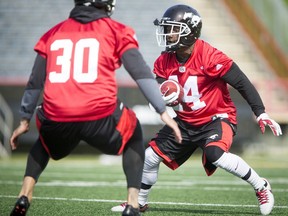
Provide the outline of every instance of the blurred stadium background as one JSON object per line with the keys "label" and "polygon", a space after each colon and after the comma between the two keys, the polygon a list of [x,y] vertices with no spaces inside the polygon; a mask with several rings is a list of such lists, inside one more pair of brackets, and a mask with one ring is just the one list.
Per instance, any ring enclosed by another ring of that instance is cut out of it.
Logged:
{"label": "blurred stadium background", "polygon": [[[247,104],[238,93],[231,89],[231,95],[238,109],[238,134],[235,138],[233,150],[239,152],[284,154],[288,153],[287,137],[288,109],[288,7],[287,1],[257,0],[158,0],[151,1],[143,0],[133,1],[129,0],[118,0],[115,12],[112,17],[133,27],[136,31],[141,50],[148,64],[153,68],[153,63],[162,50],[157,46],[153,22],[155,18],[160,18],[168,7],[177,4],[188,4],[198,10],[203,20],[202,38],[234,59],[254,84],[262,97],[268,114],[282,125],[283,136],[279,138],[274,137],[268,128],[266,134],[262,135],[251,111]],[[0,1],[0,131],[0,158],[11,155],[8,140],[14,127],[18,125],[19,119],[18,112],[23,91],[33,65],[35,54],[33,47],[43,33],[56,24],[67,17],[74,4],[72,0],[59,1],[22,0],[24,1]],[[117,79],[120,87],[119,96],[127,105],[134,109],[143,127],[146,143],[161,126],[161,122],[157,115],[150,110],[146,101],[136,87],[134,82],[121,67],[117,72]],[[36,125],[32,122],[30,131],[21,138],[22,145],[18,148],[18,152],[26,151],[33,143],[37,136]],[[86,145],[80,145],[75,152],[80,153],[92,153],[91,149],[87,150]]]}

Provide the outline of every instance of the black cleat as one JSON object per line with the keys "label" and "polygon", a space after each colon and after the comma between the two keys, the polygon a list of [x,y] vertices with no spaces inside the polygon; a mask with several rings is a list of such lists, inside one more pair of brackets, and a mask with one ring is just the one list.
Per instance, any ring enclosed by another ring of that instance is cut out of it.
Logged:
{"label": "black cleat", "polygon": [[13,209],[10,214],[10,216],[25,216],[27,212],[30,205],[27,197],[23,195],[23,196],[20,197],[15,204],[14,208]]}
{"label": "black cleat", "polygon": [[140,213],[138,208],[134,208],[130,205],[126,205],[126,206],[123,212],[122,211],[122,216],[140,216]]}

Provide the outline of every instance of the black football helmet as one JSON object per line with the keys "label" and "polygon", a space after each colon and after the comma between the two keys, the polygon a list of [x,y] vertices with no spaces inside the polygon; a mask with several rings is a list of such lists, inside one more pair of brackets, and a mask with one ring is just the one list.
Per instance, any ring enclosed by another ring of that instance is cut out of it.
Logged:
{"label": "black football helmet", "polygon": [[115,8],[116,2],[116,0],[74,0],[75,5],[82,5],[89,6],[93,6],[97,8],[104,8],[108,14],[110,16],[111,16]]}
{"label": "black football helmet", "polygon": [[[194,9],[192,7],[185,5],[176,5],[167,9],[163,16],[160,20],[156,19],[153,24],[157,26],[156,32],[156,36],[159,47],[166,47],[166,51],[174,51],[182,47],[188,47],[194,44],[196,40],[200,37],[201,33],[202,26],[202,22],[200,14]],[[171,42],[172,35],[175,39],[177,35],[178,38]]]}

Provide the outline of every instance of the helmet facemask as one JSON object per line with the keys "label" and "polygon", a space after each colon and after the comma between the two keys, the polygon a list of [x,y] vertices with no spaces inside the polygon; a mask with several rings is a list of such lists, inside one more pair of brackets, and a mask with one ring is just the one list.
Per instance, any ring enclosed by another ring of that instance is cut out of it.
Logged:
{"label": "helmet facemask", "polygon": [[187,24],[185,23],[173,21],[168,21],[164,19],[161,19],[161,21],[155,20],[154,23],[157,26],[156,31],[156,36],[157,42],[159,47],[166,47],[168,51],[169,50],[174,50],[180,47],[180,43],[178,42],[182,41],[182,38],[188,37],[190,33],[191,35],[191,31]]}
{"label": "helmet facemask", "polygon": [[184,47],[188,47],[192,46],[201,35],[202,21],[201,17],[198,12],[194,9],[186,5],[176,5],[167,9],[160,21],[156,19],[153,24],[157,26],[156,31],[156,36],[157,42],[160,47],[165,47],[167,51],[175,51],[180,48]]}

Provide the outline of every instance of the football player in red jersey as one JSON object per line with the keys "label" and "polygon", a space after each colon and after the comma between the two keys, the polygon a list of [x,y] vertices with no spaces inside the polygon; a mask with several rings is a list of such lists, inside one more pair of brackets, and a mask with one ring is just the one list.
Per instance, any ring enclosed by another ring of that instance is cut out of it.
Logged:
{"label": "football player in red jersey", "polygon": [[[256,117],[263,134],[266,124],[270,127],[274,135],[278,136],[282,134],[280,126],[265,113],[265,108],[257,91],[235,62],[223,53],[199,38],[201,33],[202,23],[199,13],[191,7],[186,5],[176,5],[167,9],[162,18],[153,22],[158,27],[156,32],[158,44],[166,49],[154,63],[154,72],[159,83],[169,79],[177,81],[184,89],[184,101],[174,108],[177,115],[175,119],[180,127],[183,139],[181,144],[175,142],[171,129],[165,126],[159,131],[156,137],[152,139],[145,153],[145,158],[141,189],[139,195],[140,211],[145,211],[148,207],[148,195],[152,187],[157,181],[159,165],[162,162],[174,170],[183,164],[193,153],[197,148],[201,148],[203,152],[203,166],[208,176],[212,175],[215,170],[219,167],[249,183],[254,188],[259,204],[261,214],[266,215],[273,211],[274,199],[269,182],[265,179],[260,177],[244,160],[229,151],[237,128],[236,109],[230,97],[227,84],[237,89],[250,106]],[[112,207],[112,211],[122,211],[125,205]],[[172,99],[168,97],[167,103],[171,103]],[[175,95],[175,101],[179,97]]]}
{"label": "football player in red jersey", "polygon": [[28,156],[27,165],[22,187],[17,201],[10,215],[25,215],[31,202],[34,187],[40,175],[47,165],[50,158],[57,160],[61,159],[70,154],[73,149],[78,145],[81,140],[98,149],[105,154],[118,155],[123,154],[123,167],[127,180],[128,196],[127,194],[128,204],[122,215],[139,215],[138,197],[141,181],[145,151],[144,147],[141,127],[134,112],[117,99],[117,89],[115,71],[122,63],[131,76],[136,82],[144,95],[160,115],[161,119],[175,132],[176,142],[181,142],[181,133],[176,122],[167,113],[165,103],[158,88],[158,84],[138,49],[138,43],[133,29],[110,18],[115,6],[115,0],[74,0],[75,6],[70,13],[70,17],[52,28],[42,36],[34,48],[37,54],[33,69],[22,98],[20,115],[21,119],[20,125],[14,131],[10,140],[12,149],[16,149],[18,137],[29,130],[29,123],[37,104],[38,99],[43,89],[43,103],[37,107],[36,118],[37,127],[39,131],[39,137],[33,146]]}

